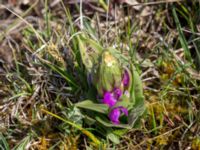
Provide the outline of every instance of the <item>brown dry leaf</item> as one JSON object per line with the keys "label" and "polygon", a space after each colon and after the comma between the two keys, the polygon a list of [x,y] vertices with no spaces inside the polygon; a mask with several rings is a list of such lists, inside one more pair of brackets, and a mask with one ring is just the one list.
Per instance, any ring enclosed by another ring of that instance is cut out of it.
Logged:
{"label": "brown dry leaf", "polygon": [[133,6],[134,9],[138,11],[142,8],[142,7],[138,1],[136,0],[118,0],[118,3],[125,3],[129,5]]}
{"label": "brown dry leaf", "polygon": [[134,5],[132,7],[136,10],[138,11],[141,10],[142,6],[138,4],[140,3],[139,2],[135,0],[124,0],[124,2],[130,5]]}
{"label": "brown dry leaf", "polygon": [[13,58],[12,49],[11,51],[10,47],[6,46],[0,46],[0,61],[2,64],[2,66],[8,69],[11,69],[13,66]]}

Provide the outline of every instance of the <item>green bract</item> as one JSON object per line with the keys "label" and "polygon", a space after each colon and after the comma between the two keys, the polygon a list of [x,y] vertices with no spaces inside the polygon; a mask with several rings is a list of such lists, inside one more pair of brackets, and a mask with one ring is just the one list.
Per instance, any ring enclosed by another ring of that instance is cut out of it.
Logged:
{"label": "green bract", "polygon": [[94,86],[96,86],[98,92],[101,97],[104,91],[111,91],[116,87],[120,87],[122,78],[122,68],[120,64],[116,58],[107,50],[105,51],[104,51],[100,57],[100,61],[94,69],[94,73],[91,75],[94,76],[93,82]]}

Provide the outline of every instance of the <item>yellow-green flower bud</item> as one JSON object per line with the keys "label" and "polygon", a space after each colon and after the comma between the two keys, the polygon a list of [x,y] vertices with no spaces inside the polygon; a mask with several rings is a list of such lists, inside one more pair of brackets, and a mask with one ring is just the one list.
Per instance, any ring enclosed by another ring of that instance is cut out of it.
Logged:
{"label": "yellow-green flower bud", "polygon": [[96,78],[95,81],[94,85],[95,85],[97,89],[99,94],[101,95],[106,91],[112,91],[115,87],[119,87],[121,86],[122,76],[122,72],[123,70],[118,60],[108,51],[104,51],[101,56],[100,59],[97,69],[95,77]]}

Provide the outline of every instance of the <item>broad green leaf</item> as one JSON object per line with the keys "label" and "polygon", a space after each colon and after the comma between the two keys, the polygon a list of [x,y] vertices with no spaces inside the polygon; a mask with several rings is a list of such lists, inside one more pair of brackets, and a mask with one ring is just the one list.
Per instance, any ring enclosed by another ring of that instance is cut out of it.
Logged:
{"label": "broad green leaf", "polygon": [[101,117],[97,116],[95,117],[98,122],[107,127],[115,127],[119,128],[132,129],[130,128],[132,127],[127,124],[120,124],[116,125],[111,123],[109,120],[104,117]]}
{"label": "broad green leaf", "polygon": [[125,134],[128,130],[129,129],[116,129],[118,130],[114,130],[113,133],[119,136],[121,136]]}
{"label": "broad green leaf", "polygon": [[141,103],[140,105],[135,105],[131,111],[129,113],[128,120],[128,124],[133,127],[134,127],[136,123],[141,117],[144,113],[146,109],[144,104]]}
{"label": "broad green leaf", "polygon": [[102,113],[107,114],[108,112],[109,107],[105,104],[99,104],[92,102],[94,101],[88,100],[84,100],[84,101],[77,103],[74,105],[80,108],[87,109]]}
{"label": "broad green leaf", "polygon": [[143,89],[142,82],[138,73],[134,66],[132,64],[132,86],[130,90],[131,94],[131,99],[133,104],[132,108],[129,113],[128,120],[128,124],[133,127],[135,124],[141,117],[145,111],[146,110],[145,107],[144,100]]}
{"label": "broad green leaf", "polygon": [[120,137],[112,133],[108,133],[107,136],[107,138],[115,144],[119,144],[120,142]]}
{"label": "broad green leaf", "polygon": [[87,115],[84,115],[84,119],[85,123],[89,125],[92,125],[97,122],[96,121],[94,118],[95,117],[91,117]]}
{"label": "broad green leaf", "polygon": [[132,98],[133,98],[134,102],[133,102],[136,106],[138,102],[139,103],[141,102],[139,101],[144,101],[144,97],[143,92],[142,82],[138,73],[134,66],[132,66],[132,85],[130,93]]}

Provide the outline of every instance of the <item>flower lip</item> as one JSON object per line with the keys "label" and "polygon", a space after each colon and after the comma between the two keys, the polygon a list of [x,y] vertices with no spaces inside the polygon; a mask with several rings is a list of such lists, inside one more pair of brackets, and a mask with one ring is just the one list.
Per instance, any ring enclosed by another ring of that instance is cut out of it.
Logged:
{"label": "flower lip", "polygon": [[120,123],[119,119],[120,115],[121,114],[119,109],[117,108],[115,108],[110,112],[109,117],[113,124],[119,124]]}
{"label": "flower lip", "polygon": [[122,112],[125,116],[128,116],[128,110],[125,108],[121,106],[120,106],[116,108],[115,108],[109,113],[109,117],[112,123],[115,124],[119,124],[120,123],[119,119]]}
{"label": "flower lip", "polygon": [[121,89],[117,88],[115,88],[113,92],[114,96],[117,100],[122,96],[122,92]]}
{"label": "flower lip", "polygon": [[106,104],[110,107],[112,107],[116,104],[117,100],[114,96],[113,93],[109,92],[105,92],[104,95],[103,100],[102,98],[102,103]]}
{"label": "flower lip", "polygon": [[128,112],[127,108],[125,108],[122,106],[117,107],[122,111],[120,112],[123,112],[125,116],[128,116]]}

